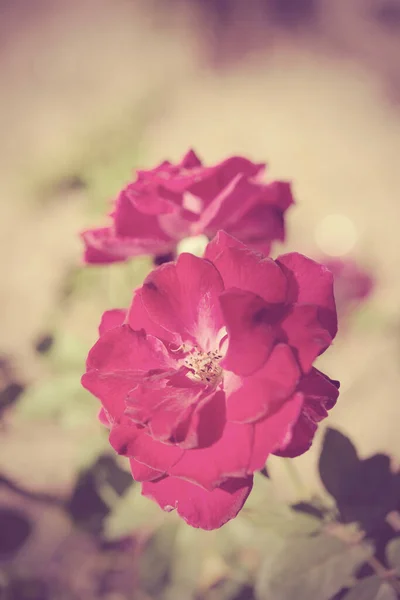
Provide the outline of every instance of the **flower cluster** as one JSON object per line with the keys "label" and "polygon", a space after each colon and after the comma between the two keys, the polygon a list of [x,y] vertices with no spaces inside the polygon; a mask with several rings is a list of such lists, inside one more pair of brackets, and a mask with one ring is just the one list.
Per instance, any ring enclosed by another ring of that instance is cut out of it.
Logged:
{"label": "flower cluster", "polygon": [[284,213],[293,202],[290,185],[281,181],[263,183],[260,179],[266,165],[254,163],[244,157],[232,157],[212,167],[205,167],[193,151],[189,151],[178,165],[173,165],[167,160],[152,170],[138,170],[136,180],[126,186],[117,197],[111,216],[112,222],[109,227],[87,230],[82,233],[85,249],[85,263],[101,264],[123,261],[131,257],[146,254],[154,255],[161,263],[164,256],[174,258],[177,245],[182,239],[203,235],[212,239],[218,230],[222,229],[252,247],[268,254],[272,240],[284,240]]}
{"label": "flower cluster", "polygon": [[213,167],[204,168],[191,150],[177,166],[166,161],[151,171],[139,171],[137,180],[122,191],[116,202],[111,227],[83,232],[86,263],[108,263],[145,253],[158,257],[175,253],[178,240],[204,233],[210,240],[202,258],[186,252],[154,269],[134,293],[130,308],[107,310],[101,321],[98,340],[89,353],[82,385],[101,401],[100,419],[109,429],[112,448],[129,459],[133,478],[142,484],[142,494],[154,500],[166,511],[175,509],[188,524],[205,529],[216,529],[240,512],[252,488],[254,471],[261,470],[270,454],[294,458],[308,450],[319,422],[324,419],[337,400],[339,385],[313,366],[315,359],[329,347],[338,330],[331,270],[297,253],[285,254],[274,260],[268,256],[272,239],[284,239],[284,213],[293,201],[289,185],[282,182],[264,183],[258,178],[264,166],[240,157],[232,157]]}

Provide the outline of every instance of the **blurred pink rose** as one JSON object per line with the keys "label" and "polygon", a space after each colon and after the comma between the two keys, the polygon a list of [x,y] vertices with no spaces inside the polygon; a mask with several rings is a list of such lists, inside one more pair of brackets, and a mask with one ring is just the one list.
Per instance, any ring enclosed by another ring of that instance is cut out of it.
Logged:
{"label": "blurred pink rose", "polygon": [[283,240],[285,235],[284,224],[284,213],[293,202],[289,183],[278,181],[263,184],[259,177],[266,165],[254,163],[243,157],[232,157],[212,167],[204,167],[193,151],[189,151],[178,165],[173,165],[167,160],[152,170],[137,170],[137,179],[120,192],[111,215],[112,223],[107,227],[86,230],[81,234],[85,245],[85,263],[102,264],[125,260],[134,256],[149,254],[157,257],[174,254],[178,242],[184,238],[205,234],[210,240],[219,229],[223,229],[255,249],[268,253],[273,240]]}
{"label": "blurred pink rose", "polygon": [[337,330],[332,274],[325,267],[297,253],[284,254],[275,261],[250,250],[237,240],[220,231],[206,249],[204,259],[183,252],[177,260],[154,269],[135,293],[129,310],[108,311],[103,315],[99,339],[90,352],[82,384],[102,402],[101,420],[110,427],[110,442],[119,454],[129,457],[134,480],[142,482],[142,493],[156,501],[165,510],[175,509],[192,526],[207,529],[218,528],[238,513],[251,490],[254,472],[263,468],[270,453],[295,456],[309,449],[318,421],[324,418],[337,399],[339,385],[312,367],[314,360],[329,347]]}

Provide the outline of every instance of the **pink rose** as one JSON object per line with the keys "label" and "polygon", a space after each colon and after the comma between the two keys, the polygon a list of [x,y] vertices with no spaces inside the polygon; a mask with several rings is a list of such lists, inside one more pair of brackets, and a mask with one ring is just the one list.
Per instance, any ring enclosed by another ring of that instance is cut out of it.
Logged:
{"label": "pink rose", "polygon": [[100,338],[89,353],[83,385],[102,402],[101,420],[110,427],[110,442],[118,453],[129,457],[133,478],[142,483],[142,494],[155,500],[165,510],[175,509],[192,526],[207,529],[218,528],[238,513],[251,490],[254,472],[263,468],[268,456],[273,453],[296,457],[310,446],[317,424],[335,403],[340,385],[313,368],[313,360],[328,348],[336,334],[337,324],[332,275],[325,267],[297,253],[284,254],[275,261],[251,250],[224,232],[220,232],[207,246],[204,259],[183,252],[175,262],[167,263],[153,270],[135,293],[130,309],[105,312],[100,327]]}
{"label": "pink rose", "polygon": [[188,237],[204,235],[211,239],[219,229],[223,229],[254,248],[268,253],[273,240],[283,240],[285,235],[283,214],[293,202],[289,183],[279,181],[262,183],[259,178],[266,165],[253,163],[243,157],[232,157],[212,167],[204,167],[193,151],[189,151],[177,166],[165,161],[152,170],[137,170],[137,179],[122,190],[115,202],[111,226],[83,231],[82,236],[85,246],[85,262],[101,264],[125,260],[134,256],[149,254],[159,257],[174,254],[179,241]]}

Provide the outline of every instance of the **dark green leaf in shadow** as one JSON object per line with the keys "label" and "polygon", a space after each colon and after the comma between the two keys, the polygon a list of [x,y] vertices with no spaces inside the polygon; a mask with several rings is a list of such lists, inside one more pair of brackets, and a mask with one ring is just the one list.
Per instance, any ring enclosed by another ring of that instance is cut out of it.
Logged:
{"label": "dark green leaf in shadow", "polygon": [[347,480],[359,463],[357,452],[350,439],[335,429],[329,428],[326,430],[319,462],[319,473],[322,481],[327,491],[336,499],[341,498],[345,490]]}
{"label": "dark green leaf in shadow", "polygon": [[132,485],[133,481],[130,474],[120,469],[111,456],[101,456],[91,467],[80,474],[70,498],[66,504],[66,509],[76,524],[82,528],[94,534],[101,534],[103,527],[103,521],[110,512],[115,501],[121,495]]}
{"label": "dark green leaf in shadow", "polygon": [[20,511],[6,507],[2,507],[0,510],[0,560],[9,560],[21,549],[29,537],[32,531],[32,524],[28,518]]}

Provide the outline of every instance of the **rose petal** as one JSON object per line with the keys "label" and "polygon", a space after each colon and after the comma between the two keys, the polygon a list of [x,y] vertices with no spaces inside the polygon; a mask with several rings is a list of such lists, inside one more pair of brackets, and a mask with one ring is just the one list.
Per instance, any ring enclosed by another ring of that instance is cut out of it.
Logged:
{"label": "rose petal", "polygon": [[108,417],[107,411],[102,407],[99,412],[98,414],[98,418],[101,423],[102,424],[107,427],[111,426],[110,425],[110,421]]}
{"label": "rose petal", "polygon": [[181,477],[211,490],[218,486],[226,479],[230,477],[240,477],[245,476],[251,453],[253,441],[253,426],[227,422],[222,436],[216,443],[209,447],[201,449],[193,449],[186,451],[182,457],[169,471],[170,475]]}
{"label": "rose petal", "polygon": [[123,324],[125,320],[127,313],[126,309],[113,309],[104,312],[102,316],[101,322],[99,326],[99,334],[102,335],[107,331]]}
{"label": "rose petal", "polygon": [[113,229],[110,227],[88,230],[82,232],[81,236],[85,245],[85,250],[84,259],[87,264],[105,264],[123,261],[130,257],[146,254],[166,254],[174,250],[175,246],[175,242],[161,239],[130,237],[116,235]]}
{"label": "rose petal", "polygon": [[234,237],[228,234],[224,231],[220,229],[215,236],[208,244],[205,250],[204,254],[204,258],[214,263],[217,261],[221,253],[225,251],[228,248],[246,248],[245,244],[244,244]]}
{"label": "rose petal", "polygon": [[199,219],[193,227],[192,234],[197,235],[204,232],[211,237],[217,230],[222,228],[227,229],[232,222],[236,222],[240,219],[247,208],[253,206],[255,199],[260,192],[261,186],[249,180],[248,177],[242,174],[238,174],[224,187],[220,189],[202,213]]}
{"label": "rose petal", "polygon": [[322,325],[319,319],[320,311],[319,307],[310,305],[298,305],[293,307],[290,313],[284,320],[281,325],[282,329],[286,335],[288,343],[297,351],[297,358],[304,372],[308,372],[312,366],[313,361],[330,346],[332,340],[329,333]]}
{"label": "rose petal", "polygon": [[220,299],[223,314],[224,314],[229,343],[226,354],[220,363],[223,368],[238,375],[248,376],[260,369],[267,359],[272,349],[276,336],[274,325],[274,315],[263,299],[253,293],[240,290],[231,290],[221,294]]}
{"label": "rose petal", "polygon": [[82,385],[102,401],[103,405],[114,420],[118,420],[125,408],[125,400],[128,393],[143,379],[144,373],[153,370],[170,370],[176,367],[175,359],[171,358],[161,341],[151,336],[146,336],[143,331],[133,331],[127,324],[109,330],[101,336],[89,353],[87,360],[87,371],[82,378]]}
{"label": "rose petal", "polygon": [[143,377],[142,373],[131,371],[103,373],[96,370],[90,370],[82,376],[81,380],[82,386],[90,392],[101,401],[106,411],[108,422],[116,422],[122,415],[125,409],[125,400],[128,393]]}
{"label": "rose petal", "polygon": [[258,204],[250,209],[236,222],[226,228],[234,237],[246,240],[246,245],[254,251],[260,252],[266,256],[269,254],[273,240],[278,240],[283,241],[285,238],[285,225],[283,213],[282,213],[274,207],[262,204]]}
{"label": "rose petal", "polygon": [[[127,225],[130,231],[137,231],[136,213],[131,213],[131,205],[141,213],[139,220],[139,224],[147,225],[147,220],[143,222],[143,215],[155,216],[177,212],[179,209],[179,197],[169,192],[163,195],[164,189],[159,185],[158,179],[154,179],[151,183],[140,181],[134,183],[127,186],[120,197],[121,206],[119,206],[121,220],[118,224],[118,231],[124,230]],[[152,232],[160,233],[161,237],[163,238],[162,230],[158,229],[158,222],[155,218],[152,223]],[[127,222],[124,223],[124,217]]]}
{"label": "rose petal", "polygon": [[289,282],[288,298],[290,302],[300,304],[311,304],[319,306],[318,317],[322,325],[329,333],[332,340],[337,332],[337,319],[333,288],[333,276],[329,269],[322,265],[298,253],[290,253],[279,257],[277,261],[285,272]]}
{"label": "rose petal", "polygon": [[179,347],[183,343],[179,335],[168,331],[156,323],[150,318],[149,314],[145,308],[142,297],[142,288],[135,291],[131,305],[128,311],[127,321],[132,329],[137,330],[144,329],[146,333],[168,342],[176,342]]}
{"label": "rose petal", "polygon": [[219,303],[219,295],[223,290],[223,282],[218,272],[210,262],[183,252],[179,257],[176,264],[170,263],[161,266],[155,270],[146,278],[142,290],[142,297],[144,305],[151,319],[166,330],[180,335],[184,341],[188,341],[193,344],[199,344],[204,351],[215,349],[215,339],[223,324]]}
{"label": "rose petal", "polygon": [[170,511],[176,508],[178,513],[187,523],[193,527],[209,530],[217,529],[236,516],[243,506],[252,488],[253,478],[249,477],[228,480],[219,487],[212,491],[207,491],[196,485],[175,477],[167,477],[155,482],[145,482],[142,487],[142,494],[158,503],[163,510]]}
{"label": "rose petal", "polygon": [[137,424],[146,425],[151,436],[156,440],[164,442],[170,441],[174,443],[175,432],[187,415],[190,408],[198,402],[203,393],[203,387],[198,385],[186,377],[181,377],[187,385],[178,387],[172,383],[171,378],[155,381],[148,381],[139,385],[128,394],[126,414]]}
{"label": "rose petal", "polygon": [[226,406],[225,393],[221,390],[211,392],[208,396],[204,396],[188,419],[187,423],[182,424],[183,432],[179,434],[183,441],[179,443],[180,447],[186,449],[209,447],[220,439],[223,434],[226,423]]}
{"label": "rose petal", "polygon": [[147,371],[157,369],[170,369],[176,366],[175,360],[170,356],[162,342],[153,336],[147,334],[143,331],[134,331],[127,325],[123,325],[109,330],[104,333],[90,351],[88,356],[86,365],[88,370],[95,369],[104,372],[133,371]]}
{"label": "rose petal", "polygon": [[[171,241],[159,225],[158,219],[153,215],[156,214],[173,210],[171,203],[161,199],[154,195],[150,196],[146,194],[144,198],[145,190],[142,185],[139,189],[135,189],[135,185],[131,185],[120,193],[116,202],[114,214],[114,220],[115,232],[117,236],[124,236],[140,239],[144,237],[166,243]],[[149,210],[149,215],[141,210],[142,205]],[[141,201],[138,195],[139,191],[142,196]]]}
{"label": "rose petal", "polygon": [[168,471],[174,463],[180,459],[184,451],[175,445],[165,444],[152,439],[145,429],[137,426],[131,421],[127,417],[123,417],[120,421],[112,427],[109,438],[110,443],[118,454],[132,458],[154,470],[164,473]]}
{"label": "rose petal", "polygon": [[291,350],[286,344],[277,344],[273,350],[265,365],[258,371],[249,377],[241,378],[234,376],[236,387],[230,394],[225,383],[225,388],[227,395],[227,419],[231,421],[244,422],[253,422],[277,410],[281,403],[294,392],[300,376],[300,370]]}
{"label": "rose petal", "polygon": [[203,166],[201,161],[197,156],[193,149],[190,149],[184,156],[179,166],[183,169],[190,169],[199,167]]}
{"label": "rose petal", "polygon": [[254,440],[251,457],[248,467],[248,473],[252,473],[263,468],[269,455],[284,444],[286,440],[291,438],[293,428],[298,418],[303,405],[304,398],[302,393],[296,393],[293,397],[282,404],[281,408],[266,418],[260,421],[254,425]]}
{"label": "rose petal", "polygon": [[280,268],[272,259],[264,257],[244,247],[231,247],[226,248],[218,254],[213,261],[214,264],[222,276],[226,290],[232,287],[252,292],[263,298],[267,303],[283,303],[286,299],[287,282],[285,276]]}
{"label": "rose petal", "polygon": [[297,389],[304,394],[305,400],[298,420],[294,426],[291,439],[287,444],[274,453],[283,456],[293,457],[301,455],[311,447],[318,423],[328,416],[328,412],[335,404],[339,394],[339,382],[331,380],[317,369],[313,368],[310,373],[303,377]]}
{"label": "rose petal", "polygon": [[129,459],[131,471],[134,480],[139,482],[150,481],[162,477],[163,473],[155,470],[141,463],[134,459]]}

